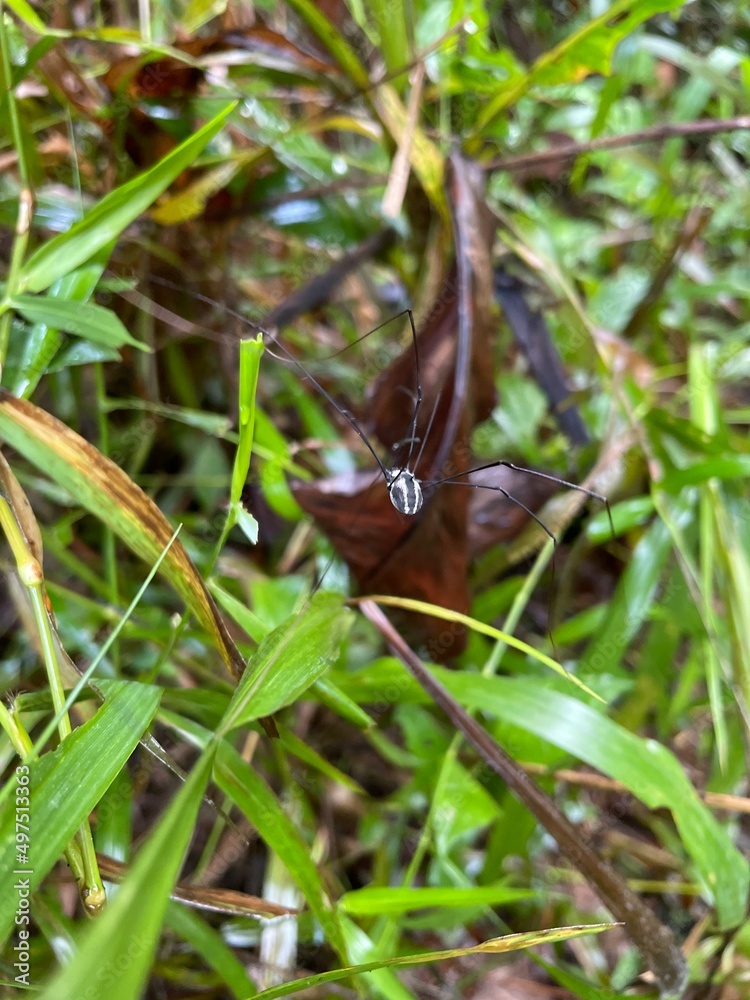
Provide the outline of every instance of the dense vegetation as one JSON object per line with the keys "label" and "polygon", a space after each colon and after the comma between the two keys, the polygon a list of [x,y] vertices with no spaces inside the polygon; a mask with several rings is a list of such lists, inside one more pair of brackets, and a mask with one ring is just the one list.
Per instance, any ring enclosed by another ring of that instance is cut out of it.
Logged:
{"label": "dense vegetation", "polygon": [[[2,611],[0,856],[4,996],[33,984],[45,999],[252,996],[494,997],[745,996],[750,972],[747,751],[750,712],[749,317],[750,16],[742,3],[657,0],[588,5],[433,2],[139,5],[54,5],[0,4],[0,236],[4,253],[0,310],[0,520],[6,540]],[[382,469],[417,468],[426,502],[414,518],[395,511]]]}

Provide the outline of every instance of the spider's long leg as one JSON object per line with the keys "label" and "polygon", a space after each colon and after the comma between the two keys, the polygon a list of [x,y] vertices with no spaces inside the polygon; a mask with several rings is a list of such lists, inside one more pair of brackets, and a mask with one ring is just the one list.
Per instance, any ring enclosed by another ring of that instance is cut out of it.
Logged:
{"label": "spider's long leg", "polygon": [[457,481],[450,479],[433,482],[429,482],[421,484],[425,487],[433,487],[437,485],[441,485],[462,486],[473,489],[485,489],[501,493],[504,497],[524,511],[539,525],[550,538],[556,547],[558,543],[556,537],[543,521],[531,510],[522,502],[513,496],[503,487]]}
{"label": "spider's long leg", "polygon": [[333,360],[339,357],[356,346],[360,344],[375,333],[394,322],[402,316],[411,314],[411,309],[407,308],[391,316],[387,319],[358,337],[351,343],[332,353],[320,356],[316,358],[316,362],[323,362]]}
{"label": "spider's long leg", "polygon": [[[494,468],[503,467],[552,482],[584,494],[600,502],[606,508],[611,531],[614,539],[615,532],[610,505],[607,497],[595,491],[552,475],[516,465],[508,461],[499,460],[458,474],[425,484],[432,487],[443,484],[454,484],[464,476]],[[500,489],[497,487],[485,486],[481,488],[494,489]],[[468,484],[464,485],[481,485],[481,484]]]}
{"label": "spider's long leg", "polygon": [[[406,460],[404,464],[406,468],[411,468],[411,460],[413,456],[417,425],[419,413],[422,402],[422,382],[417,337],[412,311],[410,308],[407,312],[411,329],[415,360],[415,371],[417,387],[417,392],[414,409],[408,436],[411,440],[409,451]],[[420,458],[428,435],[425,433],[419,452]],[[433,415],[430,420],[430,426],[434,417],[434,410]]]}
{"label": "spider's long leg", "polygon": [[[421,460],[424,449],[428,440],[440,400],[440,394],[438,394],[423,437],[420,443],[420,448],[414,463],[414,470],[417,469]],[[418,437],[416,440],[420,440]]]}
{"label": "spider's long leg", "polygon": [[[237,319],[249,328],[261,333],[271,341],[283,354],[285,359],[295,366],[302,373],[303,379],[309,381],[329,404],[342,415],[365,445],[375,460],[387,484],[388,480],[387,470],[351,412],[341,406],[284,345],[276,336],[230,307],[221,305],[223,313]],[[217,302],[211,298],[198,292],[190,291],[191,297],[214,307],[218,306]],[[152,277],[154,282],[181,291],[181,287],[175,283],[162,278]]]}

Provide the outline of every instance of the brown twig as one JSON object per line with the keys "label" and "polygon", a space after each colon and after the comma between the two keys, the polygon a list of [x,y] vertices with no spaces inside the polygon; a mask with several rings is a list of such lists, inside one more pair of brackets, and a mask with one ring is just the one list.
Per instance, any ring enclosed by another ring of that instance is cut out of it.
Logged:
{"label": "brown twig", "polygon": [[699,236],[711,218],[711,212],[705,205],[690,209],[661,265],[653,276],[649,287],[631,316],[620,336],[626,342],[630,342],[643,325],[651,309],[658,300],[664,288],[680,260]]}
{"label": "brown twig", "polygon": [[502,778],[516,797],[521,800],[557,842],[563,852],[589,882],[616,919],[624,923],[630,937],[658,982],[663,996],[682,996],[687,978],[687,967],[679,946],[671,931],[630,888],[622,877],[596,854],[579,829],[572,824],[556,805],[490,735],[456,700],[426,667],[388,620],[380,607],[370,599],[360,601],[360,609],[382,634],[394,653],[492,770]]}
{"label": "brown twig", "polygon": [[577,156],[594,151],[614,149],[649,142],[657,142],[680,136],[710,135],[729,131],[750,129],[750,116],[746,115],[728,119],[716,120],[700,120],[682,123],[668,123],[621,135],[597,138],[583,143],[571,142],[553,146],[545,150],[508,157],[501,157],[483,165],[482,169],[488,172],[500,170],[513,171],[534,167],[558,160]]}
{"label": "brown twig", "polygon": [[[527,762],[520,765],[526,773],[540,776],[551,777],[556,780],[582,787],[619,794],[628,792],[627,787],[620,782],[597,773],[564,768],[552,770],[542,764]],[[729,794],[698,790],[698,795],[709,808],[716,810],[724,810],[750,816],[750,798]]]}

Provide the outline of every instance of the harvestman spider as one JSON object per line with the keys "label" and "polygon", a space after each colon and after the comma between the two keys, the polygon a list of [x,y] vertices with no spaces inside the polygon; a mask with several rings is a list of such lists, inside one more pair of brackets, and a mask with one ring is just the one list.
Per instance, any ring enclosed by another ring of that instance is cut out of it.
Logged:
{"label": "harvestman spider", "polygon": [[[419,415],[423,400],[421,371],[416,329],[411,309],[407,309],[371,330],[365,337],[369,336],[400,315],[407,314],[410,325],[414,355],[416,391],[408,435],[395,448],[410,445],[406,460],[402,465],[388,468],[376,451],[350,410],[340,405],[314,376],[284,345],[276,336],[238,312],[201,293],[190,291],[190,296],[211,306],[221,308],[223,313],[234,318],[267,337],[281,353],[283,357],[270,353],[279,360],[291,363],[316,390],[347,422],[363,443],[374,459],[383,478],[393,507],[402,515],[413,516],[419,513],[424,504],[426,490],[433,490],[440,485],[453,485],[498,492],[509,501],[519,507],[542,528],[556,545],[557,538],[536,514],[503,487],[463,481],[468,476],[478,472],[502,467],[524,474],[537,477],[577,491],[601,503],[606,509],[613,537],[615,533],[608,499],[602,494],[558,477],[514,464],[506,460],[499,460],[434,480],[419,479],[416,473],[434,418],[436,407],[431,415],[424,438],[420,440],[416,433]],[[185,292],[184,288],[165,279],[152,277],[153,282]],[[330,360],[349,348],[345,348],[324,360]],[[415,456],[415,447],[418,443],[420,447]]]}
{"label": "harvestman spider", "polygon": [[[433,490],[440,485],[456,485],[495,491],[526,512],[550,537],[556,543],[556,538],[540,518],[520,501],[502,487],[486,484],[462,482],[463,478],[478,472],[503,467],[571,488],[601,502],[607,511],[613,536],[614,532],[609,503],[606,497],[599,493],[549,474],[519,466],[506,460],[499,460],[434,480],[419,480],[416,473],[432,424],[437,406],[437,401],[430,417],[424,437],[421,442],[416,433],[420,409],[423,401],[421,372],[417,336],[412,311],[408,309],[385,322],[389,323],[403,313],[408,316],[413,343],[416,383],[416,392],[408,436],[395,447],[410,446],[404,466],[387,468],[374,449],[350,411],[340,406],[299,362],[292,356],[292,361],[300,368],[304,375],[331,403],[353,428],[373,456],[385,481],[391,503],[397,511],[408,516],[417,515],[423,506],[425,489]],[[415,444],[421,445],[412,466]],[[383,327],[385,323],[371,330],[365,337]],[[290,358],[284,346],[275,341]]]}

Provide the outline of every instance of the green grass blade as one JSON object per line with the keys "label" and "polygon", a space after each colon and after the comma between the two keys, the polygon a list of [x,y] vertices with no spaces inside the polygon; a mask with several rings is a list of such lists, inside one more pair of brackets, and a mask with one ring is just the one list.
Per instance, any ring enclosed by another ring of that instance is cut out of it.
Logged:
{"label": "green grass blade", "polygon": [[342,931],[320,875],[311,858],[309,847],[302,838],[297,828],[286,815],[273,793],[257,772],[246,763],[233,748],[223,741],[217,754],[214,777],[220,788],[229,796],[248,818],[263,839],[279,857],[302,892],[314,915],[321,925],[331,946],[345,961],[346,949]]}
{"label": "green grass blade", "polygon": [[141,343],[131,336],[119,318],[112,311],[92,303],[68,300],[46,296],[21,295],[10,296],[6,301],[7,305],[16,310],[31,323],[42,323],[51,328],[66,331],[96,343],[115,348],[128,344],[141,350],[148,351],[148,346]]}
{"label": "green grass blade", "polygon": [[[55,863],[80,826],[93,809],[131,754],[156,711],[160,693],[158,689],[136,684],[112,684],[111,694],[90,721],[77,729],[56,749],[29,765],[30,815],[31,888],[36,887]],[[13,877],[10,873],[17,868],[13,801],[7,800],[0,821],[0,871],[6,885],[12,884]],[[8,891],[0,895],[0,939],[4,939],[11,928],[17,901],[15,893]]]}
{"label": "green grass blade", "polygon": [[403,913],[430,907],[474,907],[495,906],[523,899],[535,898],[534,890],[518,889],[504,884],[466,888],[445,887],[373,887],[351,891],[342,896],[339,905],[349,914],[363,916]]}
{"label": "green grass blade", "polygon": [[280,985],[257,994],[258,1000],[274,1000],[314,986],[337,981],[376,970],[394,968],[405,968],[461,958],[468,955],[487,954],[504,954],[525,948],[552,942],[566,940],[592,933],[600,933],[617,925],[609,924],[593,924],[588,926],[564,927],[511,935],[492,939],[472,947],[400,956],[307,977]]}
{"label": "green grass blade", "polygon": [[138,856],[129,874],[120,886],[115,899],[91,930],[73,961],[49,983],[42,995],[43,1000],[85,997],[89,1000],[130,1000],[141,995],[157,946],[170,893],[178,877],[194,828],[197,815],[213,762],[213,752],[202,755]]}
{"label": "green grass blade", "polygon": [[181,172],[192,164],[205,147],[221,129],[235,105],[231,104],[224,108],[210,121],[153,167],[108,194],[79,222],[72,226],[70,230],[45,243],[30,257],[21,270],[18,287],[22,290],[40,292],[91,258],[96,252],[110,244],[159,197]]}
{"label": "green grass blade", "polygon": [[[47,371],[64,340],[57,328],[44,323],[36,323],[26,335],[15,365],[4,370],[3,377],[6,385],[14,395],[29,397]],[[48,299],[77,303],[87,302],[96,288],[106,264],[106,255],[101,251],[84,265],[53,284],[47,295]]]}
{"label": "green grass blade", "polygon": [[230,500],[232,505],[239,503],[248,475],[253,442],[256,410],[256,396],[260,366],[260,362],[264,347],[262,334],[258,334],[256,340],[248,339],[241,341],[240,346],[239,426],[239,440],[232,473]]}

